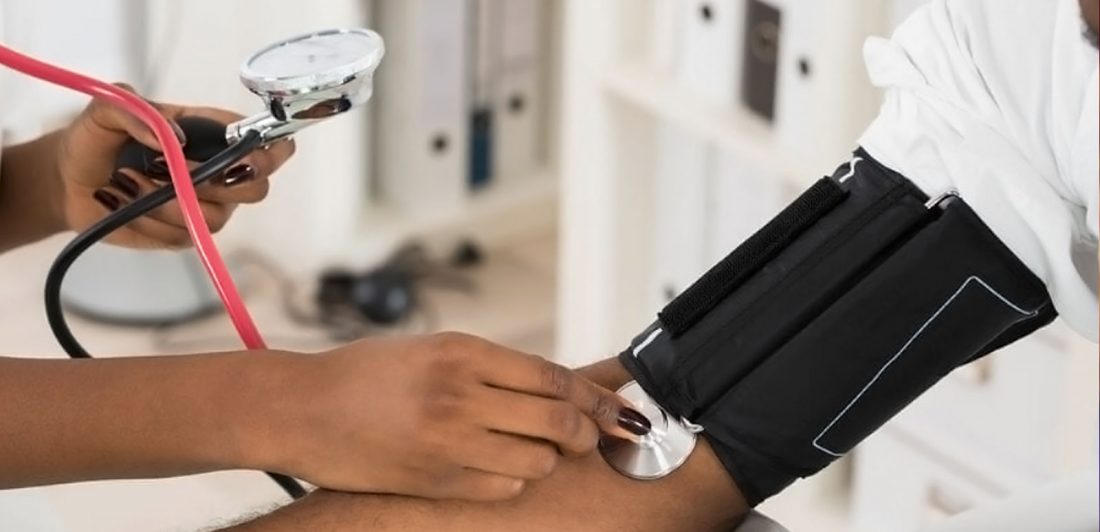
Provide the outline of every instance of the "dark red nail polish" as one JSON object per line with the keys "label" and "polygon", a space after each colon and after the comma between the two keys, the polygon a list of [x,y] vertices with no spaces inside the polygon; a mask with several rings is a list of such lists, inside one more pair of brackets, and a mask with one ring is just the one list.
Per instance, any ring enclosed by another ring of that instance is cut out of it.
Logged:
{"label": "dark red nail polish", "polygon": [[146,171],[150,177],[159,177],[168,178],[170,173],[166,160],[163,156],[158,156],[147,165]]}
{"label": "dark red nail polish", "polygon": [[116,211],[121,205],[121,201],[114,195],[101,188],[95,191],[92,197],[110,211]]}
{"label": "dark red nail polish", "polygon": [[187,141],[186,134],[178,123],[174,121],[169,121],[169,122],[175,133],[181,145],[186,145]]}
{"label": "dark red nail polish", "polygon": [[652,428],[650,421],[641,413],[633,409],[624,407],[619,413],[617,420],[618,425],[622,428],[637,436],[643,436],[649,433]]}
{"label": "dark red nail polish", "polygon": [[137,198],[140,194],[140,187],[137,182],[119,171],[116,171],[112,173],[109,183],[130,198],[133,199]]}
{"label": "dark red nail polish", "polygon": [[232,168],[225,173],[223,182],[225,186],[233,186],[250,181],[256,177],[257,173],[255,168],[247,164],[243,164]]}

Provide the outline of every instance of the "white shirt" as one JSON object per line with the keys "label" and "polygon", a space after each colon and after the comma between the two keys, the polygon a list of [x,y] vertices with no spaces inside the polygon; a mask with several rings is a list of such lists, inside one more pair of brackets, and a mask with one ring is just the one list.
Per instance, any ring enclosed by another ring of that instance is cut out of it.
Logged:
{"label": "white shirt", "polygon": [[860,145],[880,162],[909,178],[932,197],[953,188],[1036,275],[1045,282],[1060,316],[1074,329],[1095,343],[1098,335],[1097,290],[1098,182],[1098,144],[1098,52],[1082,36],[1083,25],[1077,0],[933,0],[909,17],[889,39],[869,38],[863,50],[872,82],[886,91],[883,109],[861,138]]}

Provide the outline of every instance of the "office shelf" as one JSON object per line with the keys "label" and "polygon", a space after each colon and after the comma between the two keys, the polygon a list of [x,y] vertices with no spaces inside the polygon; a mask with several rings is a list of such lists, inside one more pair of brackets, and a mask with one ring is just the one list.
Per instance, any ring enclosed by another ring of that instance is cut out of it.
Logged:
{"label": "office shelf", "polygon": [[609,69],[601,79],[609,93],[633,105],[662,122],[675,125],[686,134],[707,140],[720,149],[734,153],[751,165],[763,168],[770,168],[793,185],[800,186],[808,184],[822,172],[822,168],[807,163],[781,146],[774,125],[740,107],[715,104],[699,93],[677,82],[668,75],[657,72],[644,62],[638,61]]}
{"label": "office shelf", "polygon": [[430,244],[451,242],[458,238],[470,237],[497,244],[505,243],[553,229],[557,221],[558,182],[554,174],[548,170],[517,178],[502,180],[485,189],[469,194],[464,202],[447,209],[425,210],[402,210],[383,204],[374,204],[364,210],[355,230],[354,243],[338,260],[356,263],[370,260],[411,238],[423,239]]}
{"label": "office shelf", "polygon": [[[215,0],[195,0],[182,6],[168,0],[148,0],[149,41],[159,43],[164,29],[179,26],[172,50],[188,50],[188,57],[204,57],[204,61],[185,61],[182,52],[166,59],[158,85],[165,100],[202,102],[247,113],[259,109],[259,101],[241,86],[236,75],[240,60],[258,47],[293,34],[324,27],[365,26],[379,30],[392,45],[375,76],[375,97],[361,108],[296,135],[297,152],[272,180],[271,192],[261,208],[241,210],[219,239],[227,249],[242,244],[276,254],[285,249],[300,250],[288,267],[301,271],[316,271],[336,263],[360,266],[383,259],[396,243],[419,237],[440,240],[443,235],[473,235],[492,245],[497,238],[510,239],[522,231],[539,232],[555,228],[558,180],[556,148],[558,103],[555,46],[560,34],[556,4],[542,4],[547,14],[547,66],[538,107],[548,121],[539,147],[540,167],[517,175],[496,176],[487,190],[464,194],[467,176],[411,170],[429,166],[413,165],[405,176],[395,174],[390,183],[383,183],[377,140],[384,135],[405,139],[409,130],[420,126],[417,120],[382,116],[387,104],[379,87],[409,67],[396,45],[420,40],[402,41],[400,33],[386,34],[378,16],[384,2],[395,9],[408,4],[403,0],[335,0],[323,10],[302,10],[296,0],[248,0],[225,5]],[[402,205],[385,205],[386,200],[396,204],[392,185],[387,199],[382,191],[404,177],[429,184],[400,197]],[[439,80],[429,77],[407,84],[410,99]],[[201,12],[223,10],[232,16],[215,20],[203,19]],[[464,85],[450,87],[441,86],[433,90],[453,91],[454,98],[466,98]],[[273,14],[261,23],[247,23],[262,4],[262,11]],[[421,157],[429,159],[433,155],[425,150]]]}
{"label": "office shelf", "polygon": [[[680,206],[709,218],[701,231],[683,231],[684,239],[705,238],[709,241],[692,247],[708,251],[690,261],[713,263],[719,248],[749,230],[761,212],[777,211],[785,201],[846,160],[880,100],[862,73],[860,49],[863,37],[886,27],[878,2],[867,0],[832,2],[769,1],[783,10],[784,40],[777,53],[775,115],[770,121],[747,110],[738,94],[741,51],[730,49],[741,43],[743,0],[708,2],[689,0],[569,0],[562,4],[560,159],[563,281],[559,291],[559,356],[580,364],[617,349],[654,316],[666,287],[661,273],[669,269],[661,261],[676,261],[679,253],[661,253],[653,235],[670,220],[655,221],[665,192],[676,189],[674,170],[668,170],[668,139],[685,139],[692,146],[687,156],[705,150],[700,159],[681,161],[710,167],[705,184],[686,178],[680,188],[704,186],[709,190],[697,195],[698,206]],[[688,32],[708,32],[701,49],[685,55]],[[732,226],[722,226],[737,216],[722,216],[742,208],[753,213]],[[696,265],[674,267],[678,272],[698,271]],[[713,22],[725,16],[718,25],[699,20],[702,13]]]}

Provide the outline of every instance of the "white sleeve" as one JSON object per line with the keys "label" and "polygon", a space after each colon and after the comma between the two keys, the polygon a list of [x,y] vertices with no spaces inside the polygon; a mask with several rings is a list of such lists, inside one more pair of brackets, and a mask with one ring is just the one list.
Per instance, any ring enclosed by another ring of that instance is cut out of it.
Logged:
{"label": "white sleeve", "polygon": [[1054,10],[1049,0],[1014,0],[1009,10],[1001,0],[933,0],[908,18],[890,39],[871,38],[863,49],[872,83],[886,91],[881,112],[859,140],[862,147],[880,162],[912,180],[932,197],[950,189],[956,190],[1006,244],[1047,286],[1057,309],[1070,326],[1094,342],[1097,338],[1096,111],[1087,114],[1086,103],[1094,100],[1097,54],[1081,37],[1079,11],[1075,0],[1059,0]]}
{"label": "white sleeve", "polygon": [[1100,135],[1097,117],[1100,117],[1100,100],[1096,95],[1100,94],[1100,77],[1095,71],[1085,94],[1092,96],[1085,99],[1084,109],[1081,113],[1081,124],[1071,152],[1070,163],[1076,189],[1086,206],[1086,221],[1089,233],[1094,241],[1100,236],[1100,186]]}

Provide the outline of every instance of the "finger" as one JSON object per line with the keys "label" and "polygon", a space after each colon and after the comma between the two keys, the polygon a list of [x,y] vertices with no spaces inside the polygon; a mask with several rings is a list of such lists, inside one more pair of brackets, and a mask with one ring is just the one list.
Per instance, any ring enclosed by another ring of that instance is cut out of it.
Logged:
{"label": "finger", "polygon": [[[233,166],[221,174],[211,178],[196,186],[196,194],[199,199],[212,203],[233,204],[242,204],[257,203],[265,199],[270,191],[270,181],[265,177],[260,175],[256,169],[247,163],[241,163]],[[170,174],[162,158],[157,158],[157,165],[149,169],[145,175],[149,179],[156,183],[167,183],[171,182]],[[189,170],[193,170],[202,164],[194,161],[188,161]]]}
{"label": "finger", "polygon": [[216,203],[235,204],[242,204],[257,203],[266,198],[270,190],[270,182],[268,178],[259,174],[256,168],[246,163],[241,163],[230,168],[222,175],[214,178],[196,189],[199,197],[204,200]]}
{"label": "finger", "polygon": [[[151,159],[144,168],[122,167],[125,168],[131,168],[141,173],[158,184],[171,183],[173,180],[165,157],[162,154]],[[189,171],[192,172],[202,163],[190,161],[186,161]],[[209,179],[198,185],[200,187],[210,181]]]}
{"label": "finger", "polygon": [[186,229],[150,218],[144,217],[130,222],[126,227],[141,236],[149,240],[158,248],[171,249],[178,249],[190,247],[192,243],[190,236]]}
{"label": "finger", "polygon": [[259,176],[264,177],[270,176],[278,170],[296,151],[296,143],[292,140],[288,139],[273,143],[262,149],[255,150],[240,162],[254,166]]}
{"label": "finger", "polygon": [[[113,173],[108,183],[109,189],[123,197],[126,205],[137,199],[152,193],[161,188],[150,179],[133,169],[121,169]],[[225,226],[235,207],[230,204],[199,201],[200,209],[209,229],[213,232],[217,232]],[[186,221],[177,201],[172,200],[148,212],[143,216],[177,227],[186,229]]]}
{"label": "finger", "polygon": [[150,218],[140,218],[127,224],[127,228],[138,234],[153,243],[153,247],[162,248],[166,250],[178,250],[191,245],[191,237],[187,230],[178,226],[165,223],[159,220],[154,220]]}
{"label": "finger", "polygon": [[[106,240],[112,243],[141,247],[164,248],[180,248],[187,247],[191,241],[188,233],[185,229],[146,217],[142,217],[132,221],[118,230],[111,233]],[[121,193],[111,187],[105,187],[95,191],[95,198],[99,203],[105,215],[117,210],[125,201]]]}
{"label": "finger", "polygon": [[[127,204],[138,198],[152,193],[162,187],[143,174],[132,169],[124,168],[113,173],[108,185],[115,190],[123,191]],[[199,206],[208,227],[213,232],[217,232],[226,224],[236,205],[205,201],[199,200]],[[172,200],[148,212],[144,216],[178,227],[185,228],[187,224],[177,200]],[[137,193],[132,192],[136,185]]]}
{"label": "finger", "polygon": [[[268,145],[261,149],[256,150],[240,160],[235,168],[239,166],[246,166],[254,168],[257,182],[270,176],[275,172],[295,153],[296,145],[294,141],[288,138]],[[229,110],[207,107],[183,107],[178,109],[179,117],[194,117],[203,118],[227,125],[240,120],[245,117]]]}
{"label": "finger", "polygon": [[[261,162],[253,162],[254,166],[263,170],[273,171],[283,164],[290,156],[294,155],[295,147],[294,141],[287,139],[276,142],[252,153],[249,158],[259,158]],[[179,110],[180,117],[191,117],[202,118],[228,125],[244,119],[243,115],[228,110],[209,107],[186,107]]]}
{"label": "finger", "polygon": [[556,468],[561,456],[556,447],[550,443],[511,434],[505,434],[485,430],[470,439],[469,444],[461,446],[462,452],[450,458],[465,466],[490,473],[527,480],[538,480],[548,477]]}
{"label": "finger", "polygon": [[[105,131],[113,133],[124,134],[155,150],[161,151],[160,144],[151,128],[135,115],[112,103],[96,98],[86,109],[85,113],[89,119],[86,123]],[[174,120],[180,116],[181,107],[153,102],[146,100],[166,118],[180,142],[185,143],[187,139],[179,126]],[[125,84],[115,84],[119,87],[136,94],[133,88]]]}
{"label": "finger", "polygon": [[648,420],[620,396],[595,384],[569,369],[534,355],[524,354],[494,345],[485,351],[486,356],[482,357],[481,376],[487,384],[503,388],[566,401],[574,405],[595,422],[604,432],[631,439],[649,432]]}
{"label": "finger", "polygon": [[[217,203],[257,203],[265,199],[270,190],[269,178],[281,162],[273,162],[270,155],[261,150],[256,150],[220,174],[206,180],[196,187],[198,198]],[[171,178],[163,158],[157,158],[155,167],[149,169],[148,174],[152,179],[163,182],[169,182]],[[188,160],[189,167],[192,171],[202,163]]]}
{"label": "finger", "polygon": [[483,502],[501,501],[517,497],[524,489],[526,485],[525,480],[473,469],[468,469],[459,473],[453,478],[430,490],[429,498],[446,499],[460,499]]}
{"label": "finger", "polygon": [[552,399],[495,388],[484,387],[479,403],[486,406],[477,409],[478,421],[484,427],[498,432],[545,440],[554,444],[564,454],[576,456],[590,454],[596,447],[599,435],[598,429],[594,422],[572,404],[561,400]]}

